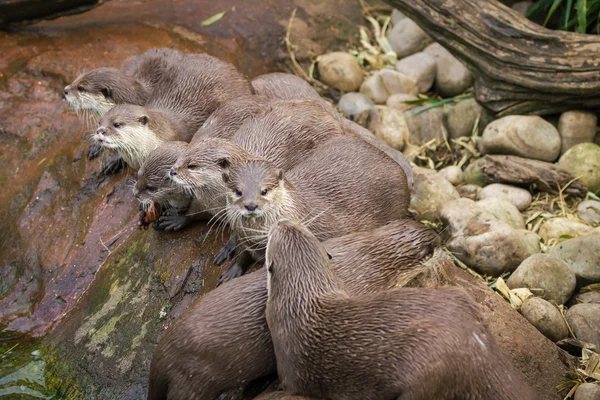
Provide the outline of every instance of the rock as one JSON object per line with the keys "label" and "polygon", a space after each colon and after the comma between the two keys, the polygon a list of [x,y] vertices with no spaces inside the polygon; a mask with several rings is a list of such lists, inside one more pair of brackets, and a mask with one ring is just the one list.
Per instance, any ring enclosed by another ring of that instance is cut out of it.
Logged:
{"label": "rock", "polygon": [[492,197],[501,198],[507,200],[517,207],[518,211],[524,211],[529,207],[532,201],[532,197],[528,190],[509,185],[495,183],[497,184],[491,184],[483,188],[480,194],[480,199],[484,199]]}
{"label": "rock", "polygon": [[368,96],[377,104],[384,104],[391,95],[401,93],[417,95],[418,93],[417,82],[414,78],[409,77],[394,70],[388,69],[384,69],[377,72],[365,80],[360,87],[360,92]]}
{"label": "rock", "polygon": [[437,71],[437,67],[436,60],[429,54],[423,52],[419,52],[399,60],[396,65],[396,70],[403,74],[414,78],[417,82],[419,93],[425,93],[432,87]]}
{"label": "rock", "polygon": [[422,50],[432,41],[431,37],[424,32],[415,22],[408,18],[404,18],[394,25],[388,36],[388,40],[392,48],[396,53],[399,59],[406,57]]}
{"label": "rock", "polygon": [[359,115],[358,120],[362,125],[367,127],[373,134],[393,148],[398,150],[402,150],[408,141],[409,132],[406,120],[403,113],[393,108],[377,105]]}
{"label": "rock", "polygon": [[592,143],[596,134],[597,121],[597,117],[595,113],[584,111],[568,111],[562,113],[559,120],[558,128],[561,138],[561,154],[563,154],[570,148],[579,143]]}
{"label": "rock", "polygon": [[439,175],[436,171],[418,167],[414,167],[413,172],[415,181],[413,188],[413,194],[411,200],[410,207],[417,215],[418,219],[423,220],[436,221],[439,217],[440,210],[443,205],[450,201],[458,199],[459,195],[453,185]]}
{"label": "rock", "polygon": [[440,142],[444,141],[446,137],[446,132],[443,123],[443,109],[440,107],[429,109],[423,112],[419,112],[426,106],[415,108],[405,112],[410,133],[410,142],[416,145],[421,145],[433,139],[435,139]]}
{"label": "rock", "polygon": [[556,218],[547,219],[540,227],[539,234],[545,241],[547,243],[551,240],[568,239],[591,234],[595,232],[593,228],[581,222],[563,217],[558,217]]}
{"label": "rock", "polygon": [[363,112],[372,108],[375,104],[371,98],[361,93],[355,92],[350,92],[344,94],[340,99],[337,107],[341,110],[345,117],[352,120],[356,120],[357,116]]}
{"label": "rock", "polygon": [[441,176],[455,186],[461,184],[464,180],[464,174],[461,168],[457,166],[449,166],[442,169],[438,172]]}
{"label": "rock", "polygon": [[534,254],[523,261],[506,282],[510,289],[514,289],[518,288],[541,289],[543,293],[538,296],[546,300],[555,302],[557,304],[565,304],[573,294],[576,286],[576,276],[564,260],[545,254]]}
{"label": "rock", "polygon": [[600,304],[600,290],[591,290],[593,291],[582,292],[577,294],[572,298],[574,299],[576,303],[589,303]]}
{"label": "rock", "polygon": [[465,177],[465,183],[476,185],[482,187],[486,184],[485,177],[481,168],[479,165],[478,160],[475,160],[470,163],[464,171]]}
{"label": "rock", "polygon": [[526,14],[529,9],[532,5],[532,1],[521,1],[514,3],[511,7],[512,9],[516,11],[523,16],[526,16]]}
{"label": "rock", "polygon": [[480,144],[480,150],[485,154],[504,154],[515,155],[527,158],[551,162],[555,161],[559,155],[561,143],[560,136],[557,129],[550,123],[538,116],[506,116],[491,122],[484,130]]}
{"label": "rock", "polygon": [[597,381],[596,383],[584,383],[580,384],[575,393],[573,400],[596,400],[600,399],[600,385]]}
{"label": "rock", "polygon": [[495,197],[488,197],[477,202],[477,205],[484,210],[490,213],[500,220],[506,223],[515,229],[525,229],[525,223],[523,217],[517,208],[517,207],[507,200]]}
{"label": "rock", "polygon": [[534,297],[526,300],[520,310],[521,314],[534,326],[543,334],[551,340],[555,342],[568,337],[569,333],[567,325],[560,312],[556,307],[544,299]]}
{"label": "rock", "polygon": [[453,97],[464,92],[473,85],[474,78],[465,65],[458,60],[448,51],[438,43],[433,43],[423,51],[433,56],[436,59],[437,67],[435,86],[437,92],[444,97]]}
{"label": "rock", "polygon": [[467,198],[473,200],[478,200],[480,191],[481,191],[481,187],[476,185],[471,184],[467,184],[457,188],[457,190],[459,194],[462,198]]}
{"label": "rock", "polygon": [[473,200],[463,198],[444,203],[440,212],[440,218],[444,224],[449,226],[450,238],[446,244],[449,249],[463,262],[480,273],[492,276],[498,276],[507,271],[512,271],[517,268],[522,261],[531,255],[540,252],[539,236],[532,232],[520,229],[515,229],[479,207]]}
{"label": "rock", "polygon": [[392,25],[396,25],[398,23],[402,20],[406,18],[407,18],[405,14],[400,11],[396,9],[394,9],[392,10],[391,19]]}
{"label": "rock", "polygon": [[558,166],[564,169],[574,176],[579,178],[579,181],[585,185],[589,191],[600,195],[600,146],[593,143],[581,143],[572,147],[563,154],[558,162]]}
{"label": "rock", "polygon": [[400,111],[405,111],[413,108],[416,106],[409,104],[407,104],[406,101],[416,100],[420,99],[416,96],[411,94],[398,93],[400,94],[395,94],[390,96],[386,101],[386,106],[394,108]]}
{"label": "rock", "polygon": [[454,105],[449,106],[445,111],[444,119],[449,138],[456,138],[464,136],[471,136],[472,131],[475,123],[482,112],[482,108],[474,98],[463,100]]}
{"label": "rock", "polygon": [[552,248],[549,254],[562,259],[567,262],[577,277],[579,284],[583,285],[591,283],[600,283],[600,234],[593,234],[567,240],[558,244]]}
{"label": "rock", "polygon": [[567,321],[576,338],[580,340],[594,344],[598,350],[600,347],[600,304],[588,303],[580,303],[582,304],[577,304],[568,309],[566,316]]}
{"label": "rock", "polygon": [[579,204],[577,208],[577,212],[578,217],[588,224],[594,226],[600,225],[600,201],[591,200],[587,200]]}
{"label": "rock", "polygon": [[322,56],[318,63],[318,69],[321,80],[328,85],[340,90],[348,92],[357,90],[363,81],[363,73],[356,58],[350,54],[345,52],[332,52]]}

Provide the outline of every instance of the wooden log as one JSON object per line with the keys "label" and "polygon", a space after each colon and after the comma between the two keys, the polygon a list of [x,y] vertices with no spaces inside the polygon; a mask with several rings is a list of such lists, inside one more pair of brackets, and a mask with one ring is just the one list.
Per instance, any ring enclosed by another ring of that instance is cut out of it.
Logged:
{"label": "wooden log", "polygon": [[85,12],[104,3],[107,0],[63,0],[59,1],[37,0],[0,0],[0,29],[6,29],[10,26],[15,25],[26,25],[34,23],[44,19],[54,19],[63,16],[81,13]]}
{"label": "wooden log", "polygon": [[514,114],[551,114],[573,109],[589,109],[598,110],[600,106],[600,35],[589,35],[549,30],[528,20],[513,10],[495,0],[383,0],[407,15],[469,68],[475,76],[475,88],[476,100],[499,116]]}
{"label": "wooden log", "polygon": [[486,155],[477,161],[477,164],[481,170],[485,183],[503,183],[528,187],[535,184],[537,190],[556,194],[563,189],[563,195],[568,196],[585,197],[588,191],[586,187],[577,180],[573,181],[573,176],[566,171],[551,163],[509,155]]}

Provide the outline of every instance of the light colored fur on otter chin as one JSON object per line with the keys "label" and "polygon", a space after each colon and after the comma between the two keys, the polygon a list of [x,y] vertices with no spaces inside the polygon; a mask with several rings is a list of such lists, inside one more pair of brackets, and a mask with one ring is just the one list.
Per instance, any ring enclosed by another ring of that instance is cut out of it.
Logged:
{"label": "light colored fur on otter chin", "polygon": [[[139,169],[143,163],[148,157],[151,152],[164,142],[157,135],[150,131],[147,125],[135,125],[128,125],[122,128],[110,136],[105,136],[104,141],[100,144],[104,147],[116,150],[127,164],[129,166],[135,169]],[[95,134],[93,139],[98,140]]]}
{"label": "light colored fur on otter chin", "polygon": [[106,99],[103,95],[96,95],[88,92],[80,93],[76,96],[72,95],[65,96],[69,104],[76,112],[79,115],[90,125],[97,123],[102,117],[107,112],[116,105],[116,104],[111,101]]}
{"label": "light colored fur on otter chin", "polygon": [[203,211],[215,216],[223,212],[226,206],[225,193],[227,189],[220,176],[218,177],[211,173],[204,170],[188,170],[188,174],[193,175],[190,177],[180,174],[171,177],[181,191],[195,198],[198,203],[202,205]]}

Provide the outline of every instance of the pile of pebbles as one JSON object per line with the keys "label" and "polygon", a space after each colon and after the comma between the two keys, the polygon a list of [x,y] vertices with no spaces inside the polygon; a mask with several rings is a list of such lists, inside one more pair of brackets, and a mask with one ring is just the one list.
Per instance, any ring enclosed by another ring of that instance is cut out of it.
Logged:
{"label": "pile of pebbles", "polygon": [[[521,301],[514,305],[533,326],[555,343],[573,337],[583,346],[600,351],[600,198],[600,138],[597,115],[589,111],[573,110],[554,116],[511,115],[496,119],[480,106],[473,97],[463,95],[472,88],[474,78],[465,66],[402,13],[394,9],[391,16],[392,28],[386,38],[400,61],[382,69],[362,68],[357,58],[348,53],[334,52],[321,56],[318,66],[319,78],[328,85],[343,92],[337,106],[346,117],[360,123],[391,146],[402,151],[416,164],[422,164],[419,151],[435,142],[434,146],[451,145],[457,139],[472,146],[472,156],[454,165],[434,161],[430,168],[414,167],[415,181],[411,209],[418,219],[439,227],[446,239],[446,246],[461,265],[474,271],[489,283],[496,281],[507,285],[511,292],[521,294]],[[476,161],[486,155],[510,155],[550,163],[567,172],[587,188],[588,192],[584,198],[570,198],[538,192],[535,187],[521,187],[500,183],[484,184]],[[417,100],[436,95],[445,98],[454,97],[457,101],[437,107],[420,104]],[[575,398],[600,398],[600,386],[583,384]],[[592,397],[584,397],[583,391],[589,391]]]}

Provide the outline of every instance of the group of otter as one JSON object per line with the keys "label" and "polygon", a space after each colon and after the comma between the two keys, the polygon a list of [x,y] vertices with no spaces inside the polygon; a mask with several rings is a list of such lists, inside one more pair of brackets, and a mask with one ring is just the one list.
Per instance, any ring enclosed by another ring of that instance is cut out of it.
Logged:
{"label": "group of otter", "polygon": [[[440,242],[434,231],[409,218],[408,208],[412,179],[407,159],[375,138],[370,132],[341,116],[308,83],[292,75],[280,73],[264,74],[249,82],[234,66],[206,54],[185,54],[173,49],[153,49],[127,60],[120,68],[101,68],[83,74],[65,89],[65,97],[77,112],[98,122],[89,154],[91,159],[104,147],[118,152],[111,166],[125,163],[138,172],[133,192],[146,211],[150,205],[161,214],[154,223],[155,229],[179,230],[195,219],[211,219],[233,231],[230,241],[215,257],[216,264],[233,259],[233,264],[220,278],[220,286],[194,303],[165,333],[155,352],[151,365],[148,399],[215,399],[221,394],[277,371],[282,391],[259,396],[264,399],[476,399],[537,399],[537,395],[499,352],[473,300],[459,289],[412,287],[431,267],[429,261]],[[264,262],[264,268],[242,275],[254,261]],[[145,224],[153,220],[146,213]]]}

